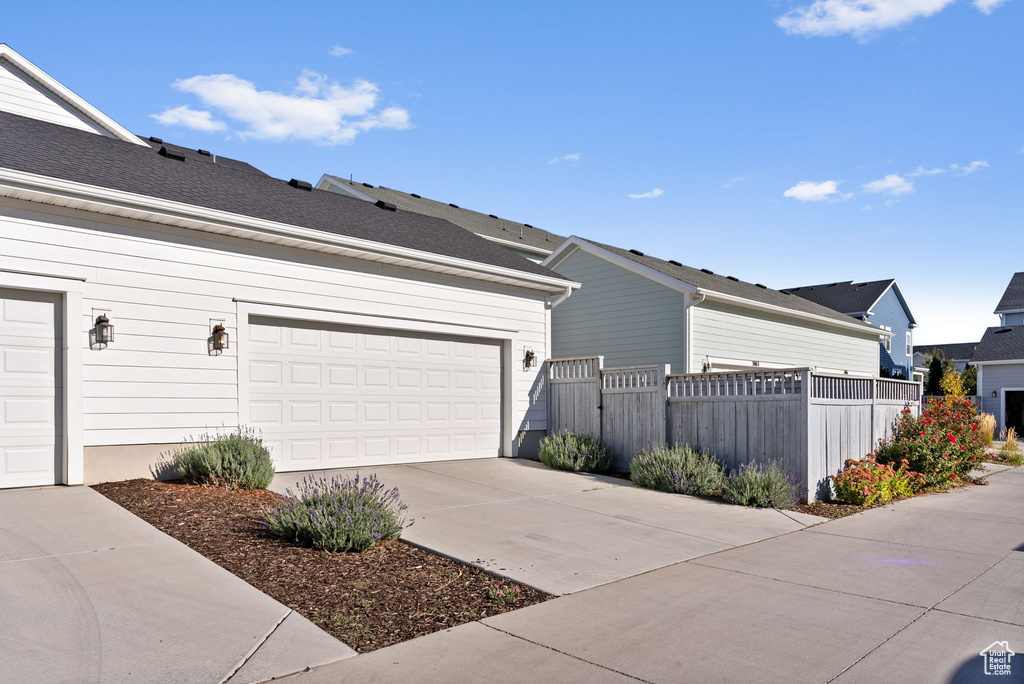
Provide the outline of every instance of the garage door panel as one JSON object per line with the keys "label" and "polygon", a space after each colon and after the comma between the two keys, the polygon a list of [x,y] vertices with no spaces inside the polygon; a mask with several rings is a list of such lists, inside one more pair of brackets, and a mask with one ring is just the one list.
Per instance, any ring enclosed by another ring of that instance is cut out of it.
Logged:
{"label": "garage door panel", "polygon": [[13,290],[0,290],[0,487],[44,485],[56,482],[63,439],[61,401],[63,391],[60,352],[62,345],[60,296],[55,294]]}
{"label": "garage door panel", "polygon": [[281,470],[498,456],[500,447],[501,388],[500,343],[469,338],[445,339],[439,336],[414,334],[253,318],[251,322],[250,419],[263,432]]}

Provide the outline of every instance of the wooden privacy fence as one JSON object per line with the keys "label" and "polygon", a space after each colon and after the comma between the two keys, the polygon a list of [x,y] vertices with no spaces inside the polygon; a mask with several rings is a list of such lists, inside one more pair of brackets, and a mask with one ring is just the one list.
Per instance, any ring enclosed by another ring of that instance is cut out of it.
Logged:
{"label": "wooden privacy fence", "polygon": [[923,386],[918,382],[819,373],[807,368],[738,372],[671,375],[668,364],[604,369],[602,357],[548,361],[549,431],[569,430],[599,437],[616,453],[616,467],[624,470],[638,452],[657,443],[684,444],[714,452],[730,471],[750,462],[779,461],[804,487],[810,500],[828,496],[828,476],[840,471],[848,458],[860,459],[873,450],[879,439],[890,436],[899,413],[908,405],[918,415]]}

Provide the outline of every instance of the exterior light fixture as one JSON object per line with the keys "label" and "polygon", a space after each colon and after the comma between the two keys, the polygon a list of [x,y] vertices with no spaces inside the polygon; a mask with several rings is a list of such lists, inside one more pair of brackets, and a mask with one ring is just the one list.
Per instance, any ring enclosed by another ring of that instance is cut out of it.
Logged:
{"label": "exterior light fixture", "polygon": [[222,324],[218,323],[212,327],[211,335],[209,339],[209,353],[213,355],[220,355],[224,350],[229,348],[229,335],[225,328]]}
{"label": "exterior light fixture", "polygon": [[997,391],[993,390],[995,391],[992,391],[992,398],[996,398],[997,396]]}
{"label": "exterior light fixture", "polygon": [[94,326],[91,332],[92,340],[91,346],[99,350],[105,349],[110,342],[114,341],[114,327],[105,314],[100,313],[95,320]]}
{"label": "exterior light fixture", "polygon": [[535,353],[531,348],[526,348],[524,354],[523,365],[524,371],[536,367],[537,363],[537,358]]}

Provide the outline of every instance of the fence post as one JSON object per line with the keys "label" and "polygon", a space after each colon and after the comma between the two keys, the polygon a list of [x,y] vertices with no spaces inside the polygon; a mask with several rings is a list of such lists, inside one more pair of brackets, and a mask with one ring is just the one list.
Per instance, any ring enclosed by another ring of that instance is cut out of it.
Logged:
{"label": "fence post", "polygon": [[658,376],[657,380],[661,399],[660,404],[661,410],[656,412],[656,418],[658,422],[656,429],[656,434],[660,436],[660,441],[667,444],[668,436],[667,432],[668,392],[668,377],[671,373],[671,364],[663,364],[658,367]]}
{"label": "fence post", "polygon": [[872,446],[872,451],[874,451],[873,447],[877,440],[876,426],[877,416],[877,400],[879,381],[877,378],[873,378],[871,384],[871,401],[870,436],[871,434],[870,443]]}
{"label": "fence post", "polygon": [[809,503],[817,499],[817,482],[814,475],[818,469],[815,464],[810,463],[812,458],[817,459],[818,453],[812,453],[812,444],[819,440],[812,440],[813,431],[811,422],[812,414],[811,400],[813,396],[813,375],[811,369],[799,370],[801,381],[801,397],[800,401],[802,418],[801,422],[800,445],[799,445],[803,485],[805,489],[805,499]]}

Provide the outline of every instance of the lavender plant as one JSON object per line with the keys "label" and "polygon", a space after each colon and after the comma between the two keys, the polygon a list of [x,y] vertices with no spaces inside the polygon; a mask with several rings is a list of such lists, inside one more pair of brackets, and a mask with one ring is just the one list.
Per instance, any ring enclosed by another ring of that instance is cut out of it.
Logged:
{"label": "lavender plant", "polygon": [[723,498],[730,503],[755,507],[783,509],[791,507],[797,503],[801,492],[798,484],[783,468],[777,461],[772,461],[765,465],[751,463],[741,466],[739,472],[733,471],[726,479],[723,485]]}
{"label": "lavender plant", "polygon": [[698,451],[688,446],[674,445],[660,445],[648,449],[637,455],[630,464],[630,479],[637,485],[662,491],[693,495],[717,495],[721,493],[724,477],[724,468],[710,451]]}
{"label": "lavender plant", "polygon": [[266,529],[271,534],[304,545],[332,552],[363,551],[380,541],[398,538],[404,528],[412,525],[413,521],[406,522],[404,516],[407,506],[402,502],[397,488],[388,489],[373,475],[362,479],[358,474],[353,478],[336,478],[327,479],[308,476],[297,485],[297,491],[287,490],[279,505],[269,510],[266,519]]}
{"label": "lavender plant", "polygon": [[206,434],[191,440],[172,454],[175,470],[178,476],[187,481],[239,489],[264,489],[271,483],[275,470],[269,452],[260,436],[251,428],[242,426],[228,434],[216,435]]}
{"label": "lavender plant", "polygon": [[578,472],[592,472],[599,473],[608,471],[613,463],[613,455],[599,439],[583,434],[562,431],[547,437],[540,444],[539,457],[541,462],[553,468]]}

